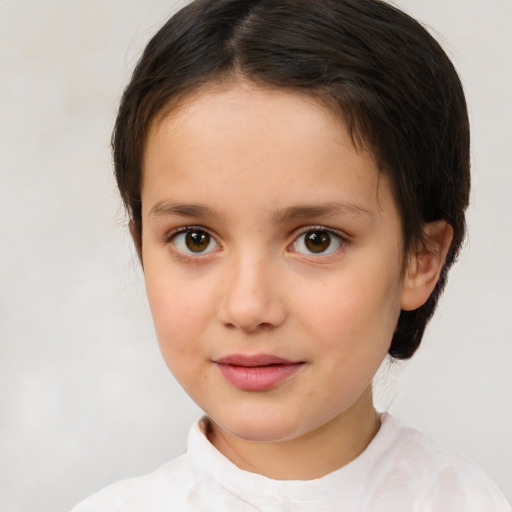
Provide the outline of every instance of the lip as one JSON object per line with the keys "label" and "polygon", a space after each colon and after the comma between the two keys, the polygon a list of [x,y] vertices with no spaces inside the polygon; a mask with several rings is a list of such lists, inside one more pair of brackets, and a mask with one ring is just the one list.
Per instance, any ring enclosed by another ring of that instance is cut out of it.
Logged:
{"label": "lip", "polygon": [[294,361],[267,354],[259,354],[250,356],[237,354],[217,359],[213,361],[217,366],[225,379],[231,384],[241,390],[246,391],[265,391],[273,389],[277,387],[298,372],[305,363],[302,361]]}

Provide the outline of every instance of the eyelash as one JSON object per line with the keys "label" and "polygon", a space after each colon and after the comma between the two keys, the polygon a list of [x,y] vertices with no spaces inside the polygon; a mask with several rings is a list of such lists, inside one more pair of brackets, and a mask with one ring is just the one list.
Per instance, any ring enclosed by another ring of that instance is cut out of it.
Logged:
{"label": "eyelash", "polygon": [[[312,225],[306,226],[294,232],[294,239],[287,247],[287,249],[291,247],[296,246],[302,236],[311,233],[326,233],[330,237],[329,244],[326,250],[328,250],[331,246],[333,238],[337,240],[338,246],[329,252],[320,252],[316,254],[313,252],[308,253],[295,251],[303,256],[316,259],[332,257],[337,252],[347,243],[348,237],[337,230],[323,226]],[[200,226],[183,226],[170,231],[165,237],[165,243],[173,246],[173,251],[176,256],[186,261],[198,262],[213,252],[217,252],[218,249],[210,250],[206,252],[188,253],[178,249],[175,244],[176,237],[181,234],[197,232],[204,233],[210,237],[207,249],[212,241],[220,248],[221,246],[214,235],[207,228]]]}

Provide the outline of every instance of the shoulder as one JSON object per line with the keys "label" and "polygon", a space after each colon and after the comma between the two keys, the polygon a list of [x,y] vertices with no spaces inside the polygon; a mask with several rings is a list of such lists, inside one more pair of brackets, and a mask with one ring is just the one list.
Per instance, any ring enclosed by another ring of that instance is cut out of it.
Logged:
{"label": "shoulder", "polygon": [[179,506],[186,501],[186,497],[194,483],[186,454],[173,460],[151,473],[140,477],[125,479],[114,483],[90,496],[76,505],[71,512],[142,512],[148,510],[159,509],[159,504],[175,504]]}
{"label": "shoulder", "polygon": [[383,420],[390,422],[396,434],[393,446],[393,466],[390,474],[391,480],[400,484],[401,489],[407,488],[414,489],[415,499],[418,511],[426,510],[430,511],[457,512],[462,510],[466,512],[510,512],[510,507],[500,490],[488,475],[475,463],[464,457],[435,446],[427,437],[414,429],[399,427],[389,415]]}

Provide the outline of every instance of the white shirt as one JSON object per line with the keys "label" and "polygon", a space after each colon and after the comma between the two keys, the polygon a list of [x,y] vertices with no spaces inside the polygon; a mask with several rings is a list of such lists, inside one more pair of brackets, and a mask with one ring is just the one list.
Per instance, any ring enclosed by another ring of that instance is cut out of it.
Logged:
{"label": "white shirt", "polygon": [[412,429],[400,427],[388,413],[383,413],[380,430],[364,452],[349,464],[319,479],[305,481],[275,480],[240,469],[223,456],[206,438],[204,419],[193,425],[189,432],[187,453],[145,476],[120,481],[93,495],[76,506],[71,512],[250,512],[260,511],[271,512],[321,512],[325,511],[362,512],[510,512],[510,507],[498,488],[477,465],[461,457],[435,447],[420,433]]}

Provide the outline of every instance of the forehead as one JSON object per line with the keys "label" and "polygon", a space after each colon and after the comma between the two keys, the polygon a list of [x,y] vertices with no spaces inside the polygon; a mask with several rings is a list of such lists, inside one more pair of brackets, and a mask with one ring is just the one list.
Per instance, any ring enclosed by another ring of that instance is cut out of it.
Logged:
{"label": "forehead", "polygon": [[142,194],[143,211],[147,214],[155,202],[170,199],[180,201],[194,187],[197,194],[210,193],[209,201],[236,203],[232,196],[236,193],[242,204],[274,205],[279,203],[300,204],[306,202],[350,202],[375,212],[379,211],[379,194],[389,192],[387,180],[380,174],[374,158],[368,151],[355,147],[342,119],[315,98],[294,92],[265,88],[243,83],[222,84],[200,90],[189,97],[167,115],[156,120],[151,127],[145,147]]}
{"label": "forehead", "polygon": [[[280,132],[276,141],[283,142],[287,135],[297,138],[303,135],[310,137],[312,131],[316,131],[324,137],[334,138],[344,144],[346,128],[341,115],[334,114],[334,109],[328,108],[326,102],[315,96],[299,92],[259,85],[243,80],[226,82],[211,82],[164,108],[151,125],[147,139],[145,155],[151,149],[147,147],[155,137],[185,137],[192,134],[198,145],[204,135],[212,139],[217,135],[217,144],[223,141],[232,145],[236,136],[250,135],[254,147],[260,140],[258,136],[270,132],[276,126]],[[361,155],[371,159],[370,153],[362,149]],[[273,132],[274,138],[279,134]]]}

